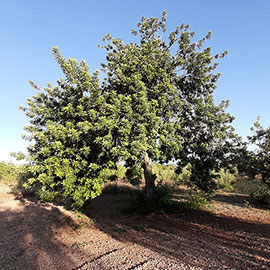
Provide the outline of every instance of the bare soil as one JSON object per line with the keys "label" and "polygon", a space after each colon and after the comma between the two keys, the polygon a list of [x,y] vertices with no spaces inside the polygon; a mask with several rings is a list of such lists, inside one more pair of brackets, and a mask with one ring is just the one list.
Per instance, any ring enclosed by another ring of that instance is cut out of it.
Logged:
{"label": "bare soil", "polygon": [[49,270],[59,269],[63,270],[108,269],[241,269],[270,269],[270,210],[254,208],[245,203],[245,195],[230,193],[220,193],[207,211],[188,210],[180,214],[153,214],[146,216],[122,214],[121,209],[128,199],[126,194],[111,195],[106,193],[93,201],[88,211],[87,216],[64,209],[64,207],[42,202],[30,197],[26,198],[18,194],[11,193],[11,187],[0,185],[0,270],[36,270],[40,269]]}

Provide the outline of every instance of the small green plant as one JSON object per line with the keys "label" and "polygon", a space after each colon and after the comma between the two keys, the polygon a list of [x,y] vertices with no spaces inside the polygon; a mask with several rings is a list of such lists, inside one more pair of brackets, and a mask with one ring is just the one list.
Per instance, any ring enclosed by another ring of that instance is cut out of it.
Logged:
{"label": "small green plant", "polygon": [[160,182],[165,182],[174,184],[177,180],[178,176],[175,172],[176,167],[173,165],[164,165],[158,163],[154,164],[153,165],[152,170],[153,168],[153,172],[157,177],[157,181]]}
{"label": "small green plant", "polygon": [[233,186],[235,182],[236,178],[236,173],[232,173],[228,170],[226,170],[223,168],[218,172],[218,176],[217,180],[218,188],[223,190],[226,191],[232,191],[234,189]]}
{"label": "small green plant", "polygon": [[184,185],[188,185],[190,181],[191,171],[191,164],[186,165],[184,168],[183,168],[181,173],[178,176],[176,180],[176,184],[178,185],[182,184]]}
{"label": "small green plant", "polygon": [[247,208],[251,208],[252,206],[249,201],[245,200],[243,202],[243,206]]}
{"label": "small green plant", "polygon": [[212,199],[214,195],[214,194],[209,195],[209,194],[204,193],[200,191],[194,190],[190,190],[189,194],[187,198],[186,206],[189,208],[199,210],[199,209],[203,209],[209,204]]}

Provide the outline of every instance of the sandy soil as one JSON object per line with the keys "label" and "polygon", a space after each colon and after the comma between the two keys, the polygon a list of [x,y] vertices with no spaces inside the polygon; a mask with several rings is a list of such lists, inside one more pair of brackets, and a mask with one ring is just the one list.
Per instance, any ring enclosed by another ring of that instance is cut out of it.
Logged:
{"label": "sandy soil", "polygon": [[61,206],[41,202],[32,198],[27,198],[11,193],[11,188],[0,184],[0,270],[16,269],[20,270],[57,269],[65,270],[106,269],[238,269],[246,270],[251,269],[270,269],[270,210],[243,207],[243,202],[245,198],[241,195],[225,193],[218,195],[215,202],[211,206],[211,211],[191,211],[178,215],[158,215],[154,214],[146,216],[124,215],[120,213],[120,206],[124,204],[127,199],[127,195],[111,195],[105,194],[93,202],[88,212],[89,217],[66,210]]}

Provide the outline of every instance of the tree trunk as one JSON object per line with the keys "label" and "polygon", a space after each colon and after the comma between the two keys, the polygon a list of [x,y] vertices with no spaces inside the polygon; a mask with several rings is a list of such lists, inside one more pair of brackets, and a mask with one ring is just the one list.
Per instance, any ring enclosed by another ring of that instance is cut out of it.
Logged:
{"label": "tree trunk", "polygon": [[151,198],[154,192],[155,188],[155,183],[156,175],[152,173],[152,163],[150,158],[149,157],[147,152],[146,151],[144,158],[144,169],[145,187],[145,197],[146,201],[149,201]]}

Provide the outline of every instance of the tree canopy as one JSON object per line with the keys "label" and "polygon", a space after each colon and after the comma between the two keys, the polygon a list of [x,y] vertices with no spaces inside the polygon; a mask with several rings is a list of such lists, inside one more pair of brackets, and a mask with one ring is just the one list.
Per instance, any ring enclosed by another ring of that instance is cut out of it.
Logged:
{"label": "tree canopy", "polygon": [[146,187],[146,198],[150,198],[155,189],[155,176],[152,172],[151,161],[162,163],[177,162],[179,170],[189,163],[191,164],[191,184],[206,193],[211,193],[216,187],[212,173],[213,169],[217,169],[230,155],[232,146],[236,136],[231,125],[233,117],[225,111],[228,105],[228,100],[215,105],[213,95],[220,74],[215,72],[218,65],[214,60],[225,56],[226,52],[212,56],[210,47],[204,47],[205,41],[211,38],[211,32],[197,42],[193,41],[195,33],[189,30],[189,25],[182,24],[169,34],[166,33],[166,12],[163,12],[162,18],[143,18],[137,25],[137,30],[132,29],[132,34],[138,38],[138,43],[125,43],[121,38],[112,38],[109,34],[105,36],[103,48],[107,51],[106,61],[102,65],[102,70],[105,74],[104,80],[100,83],[97,72],[91,74],[85,61],[78,62],[73,59],[66,59],[62,57],[58,48],[52,50],[58,64],[65,75],[65,79],[59,79],[55,88],[49,84],[43,91],[31,81],[31,85],[40,92],[28,101],[28,108],[22,108],[30,119],[30,125],[25,128],[30,134],[29,138],[31,143],[28,149],[36,175],[30,180],[30,184],[40,186],[40,195],[45,197],[66,196],[73,198],[75,207],[80,207],[88,200],[100,194],[102,184],[110,177],[110,170],[115,168],[120,161],[127,167],[127,175],[131,181],[140,180],[143,171]]}
{"label": "tree canopy", "polygon": [[265,128],[261,125],[259,121],[259,116],[257,120],[251,129],[253,135],[248,137],[249,143],[255,145],[256,148],[252,151],[248,151],[246,163],[246,171],[251,177],[255,177],[257,175],[261,175],[263,181],[268,187],[270,190],[270,127]]}

